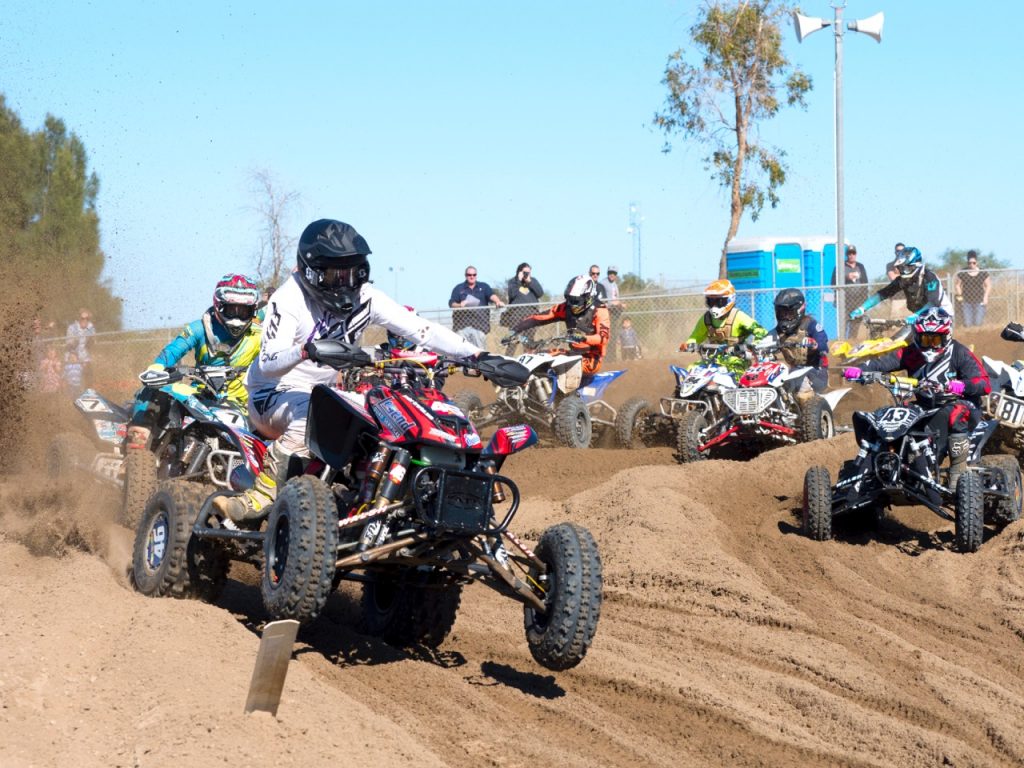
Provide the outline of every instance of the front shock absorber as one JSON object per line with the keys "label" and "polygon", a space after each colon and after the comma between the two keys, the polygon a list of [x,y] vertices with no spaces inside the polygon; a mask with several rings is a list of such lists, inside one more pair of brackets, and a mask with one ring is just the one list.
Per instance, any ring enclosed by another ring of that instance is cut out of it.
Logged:
{"label": "front shock absorber", "polygon": [[[412,457],[407,450],[399,448],[393,451],[391,463],[386,474],[380,479],[378,493],[372,504],[372,510],[381,510],[399,499],[402,493]],[[382,544],[388,534],[388,527],[385,520],[374,519],[367,524],[360,537],[359,551],[364,551],[370,547]]]}

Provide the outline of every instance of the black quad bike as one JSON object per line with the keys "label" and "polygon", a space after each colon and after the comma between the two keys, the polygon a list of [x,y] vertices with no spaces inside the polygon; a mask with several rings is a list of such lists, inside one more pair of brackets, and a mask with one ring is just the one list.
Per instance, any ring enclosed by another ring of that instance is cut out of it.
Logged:
{"label": "black quad bike", "polygon": [[[460,368],[504,387],[525,381],[529,372],[511,359],[486,354],[475,361],[450,361],[422,352],[375,362],[364,350],[334,341],[317,341],[317,360],[338,369],[367,368],[375,372],[360,393],[319,385],[311,393],[306,441],[313,459],[304,466],[292,465],[266,520],[246,528],[219,517],[212,505],[214,497],[234,492],[221,490],[210,496],[194,484],[178,480],[165,484],[151,499],[136,536],[133,580],[144,594],[215,597],[224,581],[230,559],[250,562],[261,568],[261,593],[266,610],[274,619],[291,618],[307,624],[318,617],[331,591],[343,580],[362,583],[362,631],[397,645],[439,645],[453,628],[464,585],[477,581],[523,604],[526,638],[533,657],[546,668],[563,671],[582,662],[595,633],[602,603],[602,571],[597,545],[585,527],[566,522],[547,528],[533,548],[508,529],[521,503],[517,484],[500,472],[506,457],[537,442],[535,430],[523,425],[500,428],[485,447],[470,420],[439,388],[445,377]],[[236,488],[252,482],[264,446],[255,436],[245,435],[236,448],[245,456],[244,469],[236,470]]]}
{"label": "black quad bike", "polygon": [[[922,505],[955,524],[954,545],[960,552],[975,552],[981,547],[986,521],[1000,527],[1020,518],[1022,503],[1022,478],[1015,456],[999,455],[980,457],[983,447],[995,429],[996,421],[980,421],[970,434],[968,467],[954,488],[948,485],[948,470],[940,466],[943,457],[936,454],[936,436],[928,424],[947,397],[934,382],[865,371],[858,382],[884,384],[893,396],[894,404],[870,412],[858,411],[853,414],[853,430],[860,449],[856,457],[845,462],[833,487],[827,468],[813,465],[804,475],[803,532],[817,541],[831,539],[834,517],[860,512],[879,520],[889,504]],[[928,408],[913,402],[914,398],[936,405]]]}

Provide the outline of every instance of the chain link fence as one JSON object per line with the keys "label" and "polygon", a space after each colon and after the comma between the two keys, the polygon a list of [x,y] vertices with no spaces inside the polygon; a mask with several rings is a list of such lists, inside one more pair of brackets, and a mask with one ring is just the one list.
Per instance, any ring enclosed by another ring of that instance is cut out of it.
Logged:
{"label": "chain link fence", "polygon": [[[620,296],[625,308],[612,316],[612,337],[608,355],[613,361],[617,356],[617,340],[624,319],[628,318],[636,331],[644,358],[667,357],[676,354],[680,343],[686,340],[705,310],[703,288],[692,283],[672,291]],[[137,374],[147,366],[161,349],[181,331],[181,326],[136,331],[98,332],[92,340],[94,385],[129,394],[137,387]],[[988,270],[990,287],[981,325],[1000,328],[1009,321],[1024,319],[1024,270]],[[838,328],[835,312],[835,288],[829,286],[801,287],[806,296],[808,312],[823,322],[831,339],[842,338],[860,329],[856,326]],[[779,288],[737,292],[737,306],[767,328],[774,326],[774,300]],[[505,309],[493,307],[474,311],[487,312],[490,325],[486,346],[493,351],[505,351],[500,340],[512,332],[500,323]],[[868,314],[873,317],[899,319],[907,315],[906,303],[899,297],[873,308]],[[873,283],[866,286],[844,286],[847,312],[887,283]],[[940,276],[951,299],[958,324],[965,314],[956,297],[962,294],[957,285],[957,272]],[[452,327],[452,309],[444,308],[420,309],[418,314],[448,327]],[[516,309],[519,316],[549,309],[556,301],[535,304],[517,304]],[[539,338],[557,335],[564,328],[560,322],[537,330]],[[382,341],[385,335],[381,329],[372,329],[363,341],[369,345]],[[38,345],[64,347],[66,340],[63,336],[39,340]],[[980,297],[964,296],[968,300]]]}

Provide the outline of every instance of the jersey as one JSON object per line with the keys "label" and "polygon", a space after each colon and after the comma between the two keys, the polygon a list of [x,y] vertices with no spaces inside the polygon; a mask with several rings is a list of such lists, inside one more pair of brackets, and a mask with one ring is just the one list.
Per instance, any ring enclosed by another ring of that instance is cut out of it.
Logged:
{"label": "jersey", "polygon": [[[262,327],[257,320],[253,321],[243,334],[236,339],[228,331],[215,317],[211,308],[199,319],[188,324],[177,337],[164,347],[153,361],[167,368],[175,366],[190,352],[194,353],[196,366],[214,365],[246,368],[256,359],[260,346]],[[244,406],[249,398],[242,378],[240,377],[229,382],[225,391],[228,398]]]}
{"label": "jersey", "polygon": [[686,343],[700,343],[706,341],[726,343],[735,343],[751,335],[757,341],[767,336],[767,331],[752,318],[743,311],[734,307],[724,318],[713,318],[708,311],[698,320]]}
{"label": "jersey", "polygon": [[889,299],[902,292],[905,298],[908,310],[914,314],[918,314],[925,309],[933,307],[940,307],[953,315],[953,307],[940,279],[931,270],[923,269],[917,279],[905,285],[899,277],[879,290],[873,303],[869,300],[870,306],[874,306],[882,300]]}
{"label": "jersey", "polygon": [[951,340],[942,354],[932,361],[927,360],[918,346],[912,345],[863,362],[859,366],[864,370],[886,372],[905,370],[911,376],[920,380],[925,379],[943,384],[950,380],[955,379],[963,381],[965,389],[961,398],[980,408],[983,397],[991,392],[990,380],[981,363],[969,348],[955,340]]}
{"label": "jersey", "polygon": [[358,304],[347,315],[338,315],[310,300],[300,286],[298,275],[294,274],[269,298],[259,354],[249,370],[246,385],[252,398],[278,390],[311,391],[316,384],[332,384],[338,374],[333,368],[303,358],[303,347],[307,342],[320,339],[334,339],[356,344],[370,325],[380,326],[424,348],[457,358],[466,358],[483,351],[446,327],[420,317],[368,283],[361,286]]}
{"label": "jersey", "polygon": [[[602,305],[591,309],[592,316],[589,322],[575,323],[572,329],[581,331],[587,335],[580,341],[570,343],[570,350],[582,356],[582,371],[585,375],[599,372],[605,355],[610,335],[610,317],[608,309]],[[554,306],[546,312],[531,315],[518,322],[514,329],[518,332],[534,327],[562,320],[569,326],[566,302]]]}

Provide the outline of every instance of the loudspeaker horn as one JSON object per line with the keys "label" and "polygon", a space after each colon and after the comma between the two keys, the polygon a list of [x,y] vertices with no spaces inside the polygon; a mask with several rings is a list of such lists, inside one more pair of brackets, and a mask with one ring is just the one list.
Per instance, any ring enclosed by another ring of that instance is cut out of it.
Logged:
{"label": "loudspeaker horn", "polygon": [[821,18],[805,16],[796,11],[793,11],[793,19],[798,41],[802,42],[804,38],[813,33],[830,24],[831,23]]}
{"label": "loudspeaker horn", "polygon": [[860,32],[868,35],[880,43],[882,39],[882,32],[884,20],[884,13],[880,12],[868,18],[849,22],[848,27],[849,30]]}

